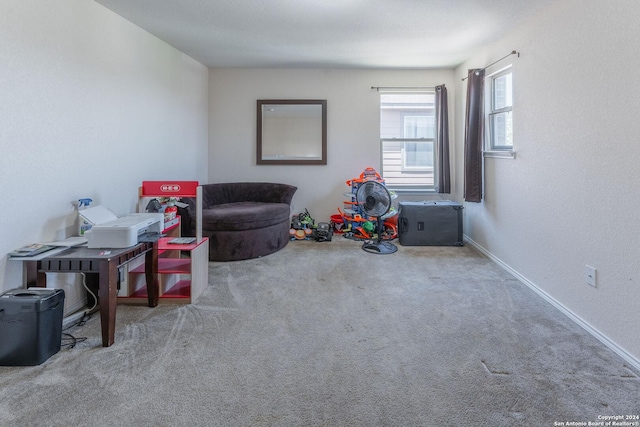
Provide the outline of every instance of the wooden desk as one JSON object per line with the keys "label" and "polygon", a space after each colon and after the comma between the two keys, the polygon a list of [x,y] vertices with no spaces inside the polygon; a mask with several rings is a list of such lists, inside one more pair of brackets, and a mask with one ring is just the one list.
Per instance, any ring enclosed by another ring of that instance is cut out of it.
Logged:
{"label": "wooden desk", "polygon": [[26,279],[28,286],[46,287],[46,273],[85,273],[88,286],[97,287],[103,346],[107,347],[114,343],[115,329],[115,318],[117,298],[118,268],[139,256],[145,253],[145,274],[148,291],[148,307],[155,307],[158,303],[159,292],[158,273],[158,255],[157,242],[143,242],[131,247],[122,249],[91,249],[84,247],[76,247],[32,261],[26,259]]}

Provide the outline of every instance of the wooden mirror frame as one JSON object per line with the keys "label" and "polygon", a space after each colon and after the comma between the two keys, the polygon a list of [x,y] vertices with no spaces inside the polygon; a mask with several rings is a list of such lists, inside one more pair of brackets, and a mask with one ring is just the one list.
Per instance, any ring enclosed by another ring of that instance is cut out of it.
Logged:
{"label": "wooden mirror frame", "polygon": [[[322,100],[303,99],[301,100],[257,100],[257,140],[256,163],[259,165],[327,165],[327,100]],[[285,157],[276,159],[264,159],[262,154],[263,134],[263,105],[321,105],[321,159],[315,158],[309,160],[298,158],[290,158]]]}

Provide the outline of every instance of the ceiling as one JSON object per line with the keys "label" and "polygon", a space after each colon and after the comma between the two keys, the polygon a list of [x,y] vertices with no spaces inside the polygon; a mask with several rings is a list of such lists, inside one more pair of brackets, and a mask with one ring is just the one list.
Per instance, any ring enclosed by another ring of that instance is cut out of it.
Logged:
{"label": "ceiling", "polygon": [[457,66],[469,58],[478,47],[488,44],[511,31],[533,14],[557,0],[232,0],[95,0],[106,7],[209,67],[346,68],[445,68]]}

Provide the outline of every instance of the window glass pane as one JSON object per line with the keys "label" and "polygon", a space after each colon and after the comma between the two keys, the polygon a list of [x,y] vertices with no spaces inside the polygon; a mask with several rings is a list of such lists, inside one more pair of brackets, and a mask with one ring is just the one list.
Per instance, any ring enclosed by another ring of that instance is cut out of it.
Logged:
{"label": "window glass pane", "polygon": [[491,126],[493,139],[493,143],[494,147],[513,147],[512,120],[512,111],[507,111],[509,112],[497,113],[492,116]]}
{"label": "window glass pane", "polygon": [[381,94],[380,121],[380,132],[381,138],[412,138],[435,137],[435,95],[432,93],[405,93],[403,94]]}
{"label": "window glass pane", "polygon": [[[409,150],[409,156],[406,155],[407,150],[404,146],[408,143],[395,140],[382,140],[382,169],[381,174],[385,180],[385,183],[388,189],[397,191],[408,190],[418,191],[433,188],[435,183],[434,179],[433,154],[433,141],[427,141],[422,144],[428,144],[428,147],[423,150],[419,147],[412,153],[411,147]],[[409,157],[409,164],[421,164],[421,167],[415,167],[407,166],[407,157]]]}
{"label": "window glass pane", "polygon": [[407,168],[420,168],[433,167],[434,162],[433,155],[433,142],[429,141],[430,142],[405,142],[404,147],[404,166]]}
{"label": "window glass pane", "polygon": [[493,79],[493,109],[496,110],[512,106],[512,74],[508,73]]}
{"label": "window glass pane", "polygon": [[422,138],[426,136],[426,116],[404,116],[404,138]]}
{"label": "window glass pane", "polygon": [[404,138],[435,138],[435,118],[433,115],[429,116],[425,114],[422,116],[404,116]]}

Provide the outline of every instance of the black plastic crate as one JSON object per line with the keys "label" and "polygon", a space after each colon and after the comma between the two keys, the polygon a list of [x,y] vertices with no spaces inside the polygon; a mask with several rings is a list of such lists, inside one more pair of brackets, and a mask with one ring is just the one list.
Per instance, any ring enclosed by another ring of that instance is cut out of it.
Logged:
{"label": "black plastic crate", "polygon": [[63,290],[41,288],[43,289],[12,289],[0,295],[0,366],[24,366],[39,365],[60,350],[61,346],[64,299],[65,295]]}

